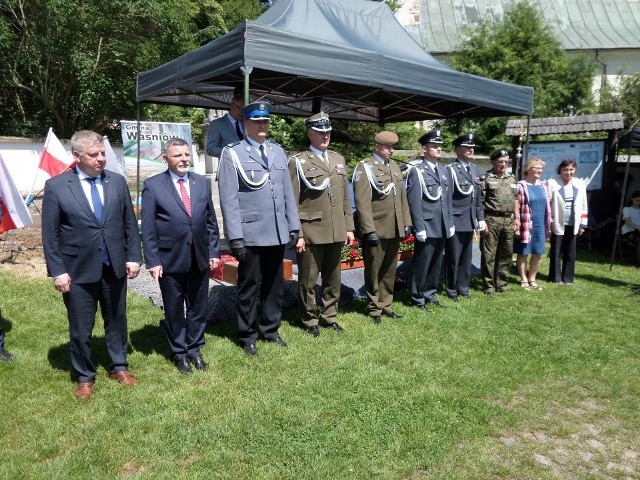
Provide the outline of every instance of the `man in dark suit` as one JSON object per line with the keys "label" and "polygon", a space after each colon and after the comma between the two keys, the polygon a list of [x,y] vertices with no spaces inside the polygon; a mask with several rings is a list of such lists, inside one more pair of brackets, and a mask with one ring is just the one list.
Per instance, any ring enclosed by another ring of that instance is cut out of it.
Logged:
{"label": "man in dark suit", "polygon": [[174,362],[178,370],[185,375],[192,372],[190,362],[197,370],[206,370],[208,366],[200,352],[205,343],[204,334],[207,319],[209,272],[217,267],[220,261],[219,234],[212,199],[210,182],[203,176],[190,172],[191,160],[189,145],[184,139],[172,138],[165,145],[163,157],[169,168],[164,172],[153,176],[145,180],[142,195],[142,233],[146,266],[153,278],[159,281],[163,301],[165,316],[163,326],[171,348]]}
{"label": "man in dark suit", "polygon": [[243,119],[241,111],[244,104],[243,96],[240,93],[233,96],[229,108],[229,112],[220,118],[215,119],[210,122],[207,135],[206,152],[208,155],[219,158],[223,148],[227,145],[243,139],[244,133]]}
{"label": "man in dark suit", "polygon": [[45,184],[42,212],[42,230],[44,253],[49,275],[53,278],[55,288],[62,293],[69,321],[71,363],[78,380],[75,398],[82,399],[92,396],[96,370],[91,360],[91,337],[99,301],[104,322],[106,346],[110,357],[109,377],[125,385],[135,385],[138,381],[128,372],[127,354],[126,279],[138,276],[141,253],[138,229],[129,191],[125,178],[119,174],[105,170],[106,161],[103,137],[92,131],[79,131],[71,137],[72,154],[76,162],[75,168],[48,180]]}
{"label": "man in dark suit", "polygon": [[[283,302],[283,261],[285,245],[295,246],[298,240],[300,223],[285,154],[281,146],[267,140],[271,105],[267,102],[256,102],[245,106],[242,110],[246,134],[244,139],[224,148],[221,156],[218,183],[225,235],[229,239],[232,252],[239,262],[238,271],[238,333],[239,341],[247,355],[257,355],[256,342],[259,332],[264,339],[283,347],[288,345],[279,335]],[[258,300],[261,305],[261,321],[257,321]]]}
{"label": "man in dark suit", "polygon": [[453,140],[457,159],[447,167],[453,180],[453,195],[452,199],[455,233],[452,237],[447,239],[445,249],[445,260],[446,264],[445,275],[447,296],[457,302],[459,296],[469,298],[470,292],[473,234],[474,230],[483,231],[486,225],[484,221],[484,213],[479,186],[480,172],[478,166],[473,163],[475,142],[473,134],[464,134]]}
{"label": "man in dark suit", "polygon": [[411,235],[411,221],[401,172],[397,164],[391,158],[394,146],[399,140],[396,133],[388,131],[381,131],[374,138],[374,150],[372,156],[359,162],[355,168],[353,178],[355,200],[363,242],[364,276],[368,300],[367,309],[369,316],[375,324],[380,324],[382,315],[391,318],[401,318],[392,309],[392,305],[397,264],[397,256],[400,240]]}
{"label": "man in dark suit", "polygon": [[422,162],[410,168],[407,180],[407,198],[413,224],[415,240],[410,291],[412,303],[420,309],[425,309],[428,303],[437,306],[441,306],[436,296],[439,281],[446,238],[452,237],[455,231],[452,210],[452,182],[449,170],[438,164],[441,154],[442,140],[439,130],[433,130],[421,136],[419,140],[424,152],[424,158]]}

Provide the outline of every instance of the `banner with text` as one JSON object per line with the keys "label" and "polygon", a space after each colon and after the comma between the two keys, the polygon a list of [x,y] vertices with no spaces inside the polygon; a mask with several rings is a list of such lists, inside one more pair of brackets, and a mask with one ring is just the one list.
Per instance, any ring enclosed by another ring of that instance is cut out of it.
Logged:
{"label": "banner with text", "polygon": [[605,156],[605,141],[576,141],[570,142],[560,141],[562,142],[530,143],[527,158],[536,157],[544,161],[545,165],[542,180],[559,177],[556,170],[559,164],[566,159],[573,159],[576,164],[576,171],[575,176],[584,180],[588,190],[595,190],[602,189],[603,177],[603,167]]}
{"label": "banner with text", "polygon": [[[162,154],[166,142],[170,139],[176,137],[181,138],[188,142],[190,151],[192,151],[191,125],[187,123],[142,122],[141,122],[140,123],[140,162],[141,166],[153,167],[160,163],[164,165]],[[137,159],[138,147],[138,122],[134,121],[121,120],[121,127],[124,158],[126,163],[133,162]]]}

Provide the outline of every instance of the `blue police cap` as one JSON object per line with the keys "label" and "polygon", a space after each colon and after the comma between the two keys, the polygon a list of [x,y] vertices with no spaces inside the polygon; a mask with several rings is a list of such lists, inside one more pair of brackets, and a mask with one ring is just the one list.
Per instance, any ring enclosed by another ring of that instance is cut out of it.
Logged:
{"label": "blue police cap", "polygon": [[245,120],[270,120],[270,112],[271,104],[265,101],[261,101],[248,104],[242,108],[241,112]]}

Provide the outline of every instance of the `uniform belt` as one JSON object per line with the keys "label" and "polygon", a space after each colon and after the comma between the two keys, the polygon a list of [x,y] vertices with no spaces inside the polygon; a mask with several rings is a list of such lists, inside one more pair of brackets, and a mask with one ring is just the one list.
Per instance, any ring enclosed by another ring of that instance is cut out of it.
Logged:
{"label": "uniform belt", "polygon": [[489,211],[485,210],[485,214],[489,216],[502,217],[511,217],[513,214],[513,212],[507,212],[493,211]]}

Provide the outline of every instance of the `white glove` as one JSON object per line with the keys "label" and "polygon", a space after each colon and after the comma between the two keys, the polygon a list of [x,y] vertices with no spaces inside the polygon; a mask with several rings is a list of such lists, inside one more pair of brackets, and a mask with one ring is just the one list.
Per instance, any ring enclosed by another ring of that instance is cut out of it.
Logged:
{"label": "white glove", "polygon": [[421,230],[423,231],[416,232],[415,237],[418,241],[423,242],[425,242],[427,237],[426,231],[425,230]]}
{"label": "white glove", "polygon": [[447,238],[450,238],[454,236],[455,232],[455,226],[453,226],[449,228],[449,234]]}
{"label": "white glove", "polygon": [[483,220],[479,221],[478,220],[477,226],[477,230],[480,231],[484,231],[486,227],[486,222]]}

